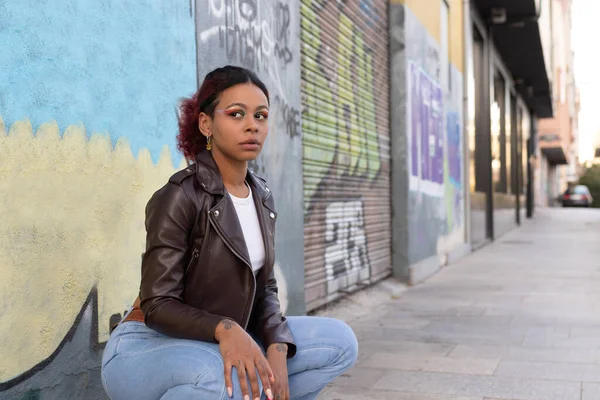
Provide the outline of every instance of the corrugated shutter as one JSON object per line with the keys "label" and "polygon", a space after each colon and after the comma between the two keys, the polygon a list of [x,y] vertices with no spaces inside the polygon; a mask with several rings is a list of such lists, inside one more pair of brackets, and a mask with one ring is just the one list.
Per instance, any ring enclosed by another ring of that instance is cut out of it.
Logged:
{"label": "corrugated shutter", "polygon": [[303,134],[303,160],[305,227],[305,298],[309,310],[331,301],[360,284],[376,280],[389,274],[391,266],[390,146],[389,129],[389,98],[387,0],[356,0],[338,1],[302,0],[301,11]]}

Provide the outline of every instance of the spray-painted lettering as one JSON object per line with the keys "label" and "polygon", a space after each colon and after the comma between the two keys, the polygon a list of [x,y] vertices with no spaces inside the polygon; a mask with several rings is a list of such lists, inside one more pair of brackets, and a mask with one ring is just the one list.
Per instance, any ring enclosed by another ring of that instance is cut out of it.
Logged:
{"label": "spray-painted lettering", "polygon": [[290,106],[284,99],[277,95],[275,98],[275,103],[281,124],[280,126],[284,126],[288,135],[292,138],[300,135],[301,131],[300,123],[301,125],[300,115],[300,111],[297,109]]}
{"label": "spray-painted lettering", "polygon": [[200,33],[200,40],[206,41],[214,34],[218,34],[220,47],[224,49],[230,62],[236,62],[248,68],[256,71],[267,70],[269,59],[274,57],[285,65],[293,61],[293,54],[291,50],[291,17],[289,5],[283,2],[277,2],[274,7],[265,1],[257,0],[211,0],[209,10],[212,16],[222,20],[222,24]]}
{"label": "spray-painted lettering", "polygon": [[362,201],[351,201],[349,202],[335,202],[328,205],[326,211],[325,254],[325,265],[328,278],[333,279],[339,276],[347,274],[351,271],[369,267],[369,266],[363,207]]}
{"label": "spray-painted lettering", "polygon": [[275,17],[274,21],[275,27],[275,54],[285,65],[291,62],[293,58],[291,50],[289,46],[290,42],[290,21],[291,21],[289,5],[279,2],[275,8]]}

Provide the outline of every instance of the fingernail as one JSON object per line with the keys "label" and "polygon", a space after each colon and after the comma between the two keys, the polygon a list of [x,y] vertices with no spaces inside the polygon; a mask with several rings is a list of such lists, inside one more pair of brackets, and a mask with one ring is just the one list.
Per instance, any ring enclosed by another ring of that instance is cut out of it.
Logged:
{"label": "fingernail", "polygon": [[231,387],[227,387],[228,396],[231,398],[232,396],[232,389]]}
{"label": "fingernail", "polygon": [[273,395],[271,390],[269,387],[265,392],[268,398],[271,400],[273,399]]}
{"label": "fingernail", "polygon": [[249,395],[245,395],[244,398],[244,400],[250,400],[250,399]]}
{"label": "fingernail", "polygon": [[259,399],[261,398],[258,397],[254,398],[254,400],[261,400]]}

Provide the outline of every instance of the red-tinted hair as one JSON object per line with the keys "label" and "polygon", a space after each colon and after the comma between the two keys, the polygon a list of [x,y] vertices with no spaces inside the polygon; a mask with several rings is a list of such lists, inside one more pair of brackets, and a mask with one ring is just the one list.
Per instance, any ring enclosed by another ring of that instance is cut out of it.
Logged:
{"label": "red-tinted hair", "polygon": [[206,151],[206,139],[199,130],[199,115],[203,112],[213,118],[215,108],[219,101],[220,96],[223,91],[238,84],[251,83],[261,89],[269,101],[268,90],[262,81],[252,71],[236,66],[227,66],[213,70],[207,74],[200,88],[191,98],[187,98],[182,101],[180,105],[179,126],[179,133],[177,137],[177,147],[187,159],[194,159],[202,151]]}

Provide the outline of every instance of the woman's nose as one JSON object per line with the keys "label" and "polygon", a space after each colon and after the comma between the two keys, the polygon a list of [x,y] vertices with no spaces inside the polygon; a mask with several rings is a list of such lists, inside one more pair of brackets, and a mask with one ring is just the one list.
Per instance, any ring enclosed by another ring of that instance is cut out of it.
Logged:
{"label": "woman's nose", "polygon": [[258,129],[258,125],[253,115],[250,115],[249,120],[247,119],[248,123],[247,121],[246,129],[247,131],[251,131],[256,132]]}

